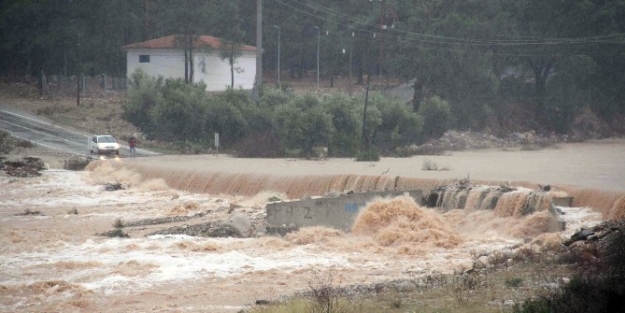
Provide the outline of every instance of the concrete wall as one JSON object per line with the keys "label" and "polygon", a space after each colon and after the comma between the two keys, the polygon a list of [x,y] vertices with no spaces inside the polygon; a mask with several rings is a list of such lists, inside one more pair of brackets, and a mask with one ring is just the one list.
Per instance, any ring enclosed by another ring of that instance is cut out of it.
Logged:
{"label": "concrete wall", "polygon": [[568,197],[554,197],[552,198],[552,202],[554,206],[567,207],[571,207],[573,203],[573,197],[572,197],[566,196]]}
{"label": "concrete wall", "polygon": [[302,227],[317,226],[324,226],[344,230],[349,230],[358,214],[360,210],[364,208],[367,203],[376,197],[398,196],[407,193],[414,198],[417,203],[421,203],[422,195],[422,191],[416,190],[414,191],[379,192],[355,193],[347,194],[332,198],[325,198],[307,199],[289,202],[276,202],[267,204],[266,208],[268,228],[282,228],[297,229]]}
{"label": "concrete wall", "polygon": [[566,222],[560,216],[564,213],[559,209],[555,207],[571,207],[573,202],[573,197],[565,196],[567,197],[553,197],[550,206],[549,211],[555,219],[557,223],[559,231],[564,231],[566,228]]}

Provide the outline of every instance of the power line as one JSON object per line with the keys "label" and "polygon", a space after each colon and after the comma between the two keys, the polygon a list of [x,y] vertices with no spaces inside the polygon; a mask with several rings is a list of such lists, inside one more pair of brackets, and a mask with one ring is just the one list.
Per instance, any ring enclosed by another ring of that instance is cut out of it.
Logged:
{"label": "power line", "polygon": [[[474,39],[434,35],[414,32],[398,29],[386,29],[386,37],[390,36],[399,39],[406,39],[420,43],[431,44],[466,46],[508,47],[509,46],[548,46],[571,45],[598,44],[625,44],[625,33],[621,33],[586,37],[566,38],[547,38],[525,39]],[[350,25],[344,21],[359,24],[369,23],[367,21],[355,19],[338,11],[320,6],[308,1],[304,2],[296,0],[291,1],[300,5],[339,19],[338,21],[321,16],[302,9],[282,0],[274,0],[276,3],[317,19],[338,25],[345,25],[353,30],[373,35],[375,32],[365,28]],[[406,36],[397,36],[401,34]],[[609,40],[610,38],[618,40]]]}
{"label": "power line", "polygon": [[[625,36],[625,33],[572,38],[556,38],[550,37],[531,39],[514,39],[506,40],[484,39],[473,39],[435,35],[421,33],[411,32],[399,29],[394,29],[393,31],[400,33],[411,34],[417,36],[429,38],[437,38],[447,40],[458,43],[480,43],[492,45],[493,43],[522,44],[552,44],[575,43],[589,43],[597,42],[598,39],[619,36]],[[313,2],[308,1],[304,2],[296,0],[292,0],[292,1],[304,6],[321,11],[329,15],[337,15],[341,18],[355,22],[367,22],[354,19],[347,15],[335,10],[314,4]],[[338,23],[326,18],[307,12],[310,16],[330,22]],[[280,0],[274,0],[286,6],[294,7]],[[616,42],[605,42],[608,43],[625,43],[621,41]]]}

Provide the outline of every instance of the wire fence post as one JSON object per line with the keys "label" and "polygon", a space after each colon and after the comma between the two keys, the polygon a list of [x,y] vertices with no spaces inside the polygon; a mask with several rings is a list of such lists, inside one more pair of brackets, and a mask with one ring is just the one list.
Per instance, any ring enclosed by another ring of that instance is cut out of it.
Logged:
{"label": "wire fence post", "polygon": [[78,75],[76,76],[77,88],[76,87],[77,92],[76,96],[77,102],[77,107],[80,107],[80,92],[81,94],[80,85],[80,78]]}
{"label": "wire fence post", "polygon": [[102,81],[103,95],[104,99],[107,99],[107,84],[106,75],[104,72],[102,75]]}
{"label": "wire fence post", "polygon": [[43,70],[41,70],[40,87],[40,95],[43,96],[47,96],[49,95],[49,91],[47,81],[45,74]]}
{"label": "wire fence post", "polygon": [[66,76],[62,74],[54,75],[47,75],[44,71],[40,71],[36,76],[37,84],[37,94],[42,97],[47,97],[71,99],[76,98],[76,105],[79,106],[84,103],[85,97],[92,97],[96,98],[109,99],[112,95],[116,95],[119,91],[127,89],[125,77],[117,77],[106,74],[100,74],[93,76],[88,76],[88,74],[78,73],[71,76]]}
{"label": "wire fence post", "polygon": [[81,73],[82,84],[81,85],[81,94],[84,98],[85,95],[86,87],[86,82],[84,73]]}

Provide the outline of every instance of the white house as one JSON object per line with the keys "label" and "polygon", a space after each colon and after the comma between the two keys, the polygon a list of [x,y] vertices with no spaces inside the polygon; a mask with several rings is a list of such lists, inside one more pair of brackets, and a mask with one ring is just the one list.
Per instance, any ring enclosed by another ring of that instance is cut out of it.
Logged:
{"label": "white house", "polygon": [[[165,78],[179,78],[184,79],[185,71],[185,63],[184,50],[175,35],[171,35],[125,46],[123,48],[127,53],[127,75],[129,76],[136,70],[140,68],[147,74],[154,77],[161,76]],[[194,70],[193,79],[194,83],[205,82],[207,91],[223,91],[231,86],[231,68],[227,59],[221,60],[222,39],[210,36],[198,36],[193,44],[193,58]],[[256,73],[256,47],[247,45],[240,46],[241,55],[235,60],[234,69],[234,89],[241,89],[253,90]]]}

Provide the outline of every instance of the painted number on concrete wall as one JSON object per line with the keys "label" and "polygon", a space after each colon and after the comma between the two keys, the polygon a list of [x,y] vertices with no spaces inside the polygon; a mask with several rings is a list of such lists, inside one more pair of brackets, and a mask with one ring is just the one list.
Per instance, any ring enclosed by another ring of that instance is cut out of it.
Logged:
{"label": "painted number on concrete wall", "polygon": [[344,209],[345,212],[358,212],[358,205],[355,203],[346,203]]}
{"label": "painted number on concrete wall", "polygon": [[[303,218],[307,219],[311,219],[313,218],[312,214],[311,209],[310,207],[304,207],[303,209],[305,212],[305,214]],[[287,207],[286,210],[286,214],[289,216],[287,217],[292,217],[294,213],[294,207]]]}

